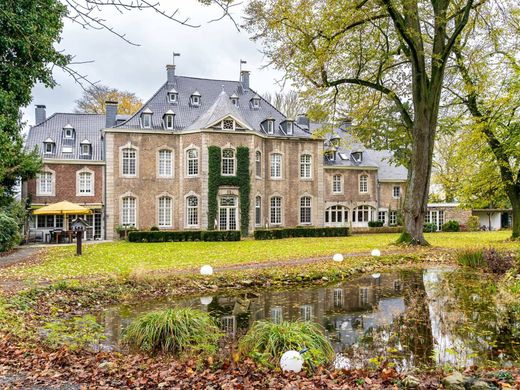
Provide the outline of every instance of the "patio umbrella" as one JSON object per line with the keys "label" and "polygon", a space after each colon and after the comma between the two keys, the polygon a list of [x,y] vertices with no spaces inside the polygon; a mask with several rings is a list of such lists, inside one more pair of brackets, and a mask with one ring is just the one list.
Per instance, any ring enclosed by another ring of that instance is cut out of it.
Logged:
{"label": "patio umbrella", "polygon": [[33,215],[61,215],[78,214],[83,215],[91,213],[91,210],[87,208],[71,202],[65,201],[60,202],[48,205],[35,210],[34,209]]}

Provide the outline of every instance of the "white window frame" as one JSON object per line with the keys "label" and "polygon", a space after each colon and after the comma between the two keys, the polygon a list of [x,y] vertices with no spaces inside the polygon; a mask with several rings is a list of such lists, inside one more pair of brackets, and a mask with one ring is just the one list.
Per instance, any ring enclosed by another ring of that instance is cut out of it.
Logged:
{"label": "white window frame", "polygon": [[[234,149],[230,148],[224,148],[223,150],[222,148],[222,153],[221,162],[222,160],[221,169],[221,175],[224,176],[235,176],[236,174],[236,153]],[[231,151],[232,153],[232,157],[225,157],[223,153]]]}
{"label": "white window frame", "polygon": [[[54,150],[54,143],[50,142],[44,142],[44,153],[47,154],[52,154]],[[49,147],[50,145],[50,149],[49,151]]]}
{"label": "white window frame", "polygon": [[169,228],[173,227],[173,198],[168,194],[163,194],[157,197],[157,224],[159,228]]}
{"label": "white window frame", "polygon": [[[76,196],[94,196],[95,188],[95,172],[87,168],[85,168],[76,172]],[[82,177],[85,174],[90,176],[90,185],[88,189],[84,187],[86,183]]]}
{"label": "white window frame", "polygon": [[342,194],[343,192],[343,175],[339,174],[334,174],[332,178],[332,193],[335,194]]}
{"label": "white window frame", "polygon": [[[120,219],[121,225],[126,226],[132,226],[137,227],[137,220],[138,200],[136,196],[130,194],[126,194],[121,197],[121,212]],[[133,200],[133,205],[129,203]]]}
{"label": "white window frame", "polygon": [[231,98],[231,101],[234,106],[238,108],[239,107],[238,104],[238,98]]}
{"label": "white window frame", "polygon": [[389,226],[396,226],[397,224],[397,211],[393,210],[388,213],[389,217],[389,218],[388,222]]}
{"label": "white window frame", "polygon": [[[373,217],[374,208],[368,205],[362,205],[355,207],[353,210],[352,221],[355,222],[362,222],[362,223],[371,221]],[[362,215],[362,220],[358,219],[359,215]]]}
{"label": "white window frame", "polygon": [[[277,196],[272,196],[270,199],[270,211],[269,215],[270,225],[282,225],[283,221],[283,199],[281,196],[275,195]],[[273,204],[273,201],[279,201],[279,204]]]}
{"label": "white window frame", "polygon": [[[199,210],[200,204],[200,200],[199,196],[192,193],[185,196],[185,226],[188,228],[198,228],[200,223],[200,214]],[[195,206],[189,204],[190,199],[196,199],[197,203]],[[192,218],[195,214],[195,219]]]}
{"label": "white window frame", "polygon": [[81,155],[86,156],[91,154],[91,144],[81,144]]}
{"label": "white window frame", "polygon": [[[392,191],[392,198],[397,199],[399,199],[401,196],[401,186],[393,186]],[[397,191],[397,196],[396,193],[396,189]]]}
{"label": "white window frame", "polygon": [[385,210],[379,210],[377,214],[377,219],[379,222],[383,222],[383,224],[387,224],[387,218],[388,212]]}
{"label": "white window frame", "polygon": [[262,197],[259,195],[258,194],[255,198],[255,226],[259,227],[260,226],[262,225]]}
{"label": "white window frame", "polygon": [[255,175],[257,178],[261,178],[262,176],[262,152],[257,150],[255,153]]}
{"label": "white window frame", "polygon": [[308,153],[305,153],[300,155],[300,179],[305,180],[311,180],[312,178],[312,155]]}
{"label": "white window frame", "polygon": [[275,180],[279,180],[283,177],[282,173],[283,165],[283,155],[280,153],[271,153],[270,156],[270,178]]}
{"label": "white window frame", "polygon": [[164,120],[165,126],[165,128],[169,130],[173,130],[174,128],[174,115],[172,114],[165,114]]}
{"label": "white window frame", "polygon": [[[129,178],[138,177],[139,165],[139,149],[130,144],[126,144],[120,148],[120,171],[122,177]],[[134,161],[134,172],[130,174],[130,166],[131,166],[130,162],[133,158],[129,156],[125,157],[125,153],[133,149],[134,155],[133,159]],[[128,172],[125,173],[125,161],[128,161]]]}
{"label": "white window frame", "polygon": [[294,127],[294,123],[292,121],[288,121],[287,124],[287,135],[293,135]]}
{"label": "white window frame", "polygon": [[368,184],[369,178],[368,174],[360,174],[358,178],[358,186],[359,192],[360,194],[364,194],[369,193],[369,186]]}
{"label": "white window frame", "polygon": [[[174,153],[170,148],[166,147],[162,147],[157,150],[157,178],[172,178],[174,170]],[[168,163],[168,159],[164,159],[162,155],[166,152],[169,153],[169,165]]]}
{"label": "white window frame", "polygon": [[168,93],[169,103],[177,103],[178,99],[177,98],[178,94],[176,93],[169,93],[171,92]]}
{"label": "white window frame", "polygon": [[[300,197],[299,217],[299,221],[300,225],[311,225],[312,223],[312,197],[308,195],[305,195]],[[305,218],[303,218],[304,216],[304,211],[305,213]]]}
{"label": "white window frame", "polygon": [[274,120],[267,120],[267,133],[271,135],[275,134],[274,133]]}
{"label": "white window frame", "polygon": [[260,99],[256,98],[252,98],[251,100],[252,104],[252,107],[256,109],[260,107]]}
{"label": "white window frame", "polygon": [[64,129],[64,138],[68,139],[72,139],[73,137],[73,129],[71,128],[66,128],[68,129]]}
{"label": "white window frame", "polygon": [[[40,173],[38,174],[36,182],[36,196],[55,196],[55,172],[49,169],[45,169]],[[45,187],[43,192],[42,190],[42,175],[50,175],[50,179],[45,179]]]}
{"label": "white window frame", "polygon": [[200,100],[201,102],[200,96],[196,95],[192,95],[191,98],[191,104],[194,106],[200,106]]}
{"label": "white window frame", "polygon": [[[142,127],[146,129],[151,129],[152,127],[152,114],[150,113],[143,113],[142,116],[141,121],[142,119]],[[148,118],[148,122],[147,120],[146,118]]]}
{"label": "white window frame", "polygon": [[326,225],[337,226],[343,226],[349,222],[349,217],[350,211],[346,206],[339,204],[335,204],[337,205],[332,205],[326,208],[324,220]]}
{"label": "white window frame", "polygon": [[[199,149],[195,147],[191,146],[185,150],[185,155],[186,167],[185,174],[186,172],[186,177],[197,177],[199,174],[200,169],[199,165],[200,156]],[[196,154],[196,157],[189,157],[189,153],[194,150]]]}

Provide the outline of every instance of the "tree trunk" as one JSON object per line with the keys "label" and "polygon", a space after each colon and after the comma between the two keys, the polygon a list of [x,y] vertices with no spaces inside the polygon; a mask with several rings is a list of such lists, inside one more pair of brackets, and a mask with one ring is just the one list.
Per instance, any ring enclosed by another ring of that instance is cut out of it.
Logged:
{"label": "tree trunk", "polygon": [[512,208],[512,239],[515,240],[520,239],[520,184],[519,184],[508,190],[508,196],[511,202]]}

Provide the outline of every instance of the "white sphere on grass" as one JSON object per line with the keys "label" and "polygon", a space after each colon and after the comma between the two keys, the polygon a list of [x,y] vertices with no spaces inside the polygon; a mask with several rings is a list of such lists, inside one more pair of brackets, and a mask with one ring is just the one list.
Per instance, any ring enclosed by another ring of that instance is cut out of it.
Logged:
{"label": "white sphere on grass", "polygon": [[200,268],[200,274],[203,275],[212,275],[213,273],[213,268],[209,265],[205,265]]}
{"label": "white sphere on grass", "polygon": [[381,274],[379,273],[373,273],[372,276],[374,279],[377,279],[381,277]]}
{"label": "white sphere on grass", "polygon": [[371,255],[375,257],[377,257],[381,256],[381,251],[378,249],[374,249],[371,251]]}
{"label": "white sphere on grass", "polygon": [[344,259],[343,255],[339,253],[335,253],[333,257],[333,261],[338,262],[342,262]]}
{"label": "white sphere on grass", "polygon": [[200,298],[200,302],[201,304],[206,306],[210,304],[211,304],[211,303],[213,299],[213,297],[209,296],[205,296],[207,297],[202,297]]}
{"label": "white sphere on grass", "polygon": [[299,351],[290,350],[284,353],[281,357],[280,362],[280,366],[283,372],[288,371],[297,373],[300,372],[303,366],[304,360]]}

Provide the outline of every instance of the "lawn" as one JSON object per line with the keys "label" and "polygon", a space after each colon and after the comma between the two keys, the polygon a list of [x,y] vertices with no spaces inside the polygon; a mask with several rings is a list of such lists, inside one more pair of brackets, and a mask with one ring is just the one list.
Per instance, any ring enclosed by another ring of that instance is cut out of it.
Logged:
{"label": "lawn", "polygon": [[[215,266],[329,256],[335,253],[369,253],[372,248],[395,251],[401,248],[391,245],[397,238],[398,234],[373,234],[334,238],[300,238],[266,241],[245,240],[238,242],[188,242],[166,243],[129,243],[125,241],[86,245],[83,256],[79,257],[74,256],[75,246],[51,247],[45,252],[41,263],[8,268],[0,271],[0,277],[18,277],[26,279],[55,279],[94,276],[110,276],[127,275],[133,272],[143,272],[164,269],[184,269],[197,268],[204,264]],[[502,231],[497,232],[447,233],[435,233],[426,235],[428,241],[435,247],[454,248],[484,246],[505,247],[518,247],[517,243],[507,242],[511,232]]]}

